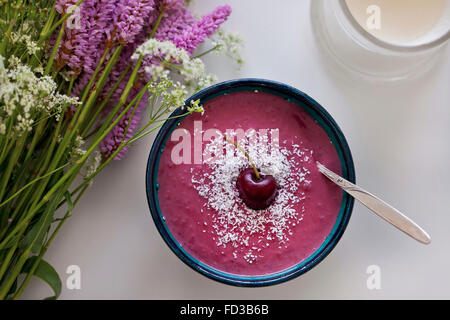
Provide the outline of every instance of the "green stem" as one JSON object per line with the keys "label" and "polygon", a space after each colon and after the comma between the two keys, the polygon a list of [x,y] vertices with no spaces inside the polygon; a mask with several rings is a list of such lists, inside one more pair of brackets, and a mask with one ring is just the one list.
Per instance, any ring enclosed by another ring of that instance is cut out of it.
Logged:
{"label": "green stem", "polygon": [[73,87],[75,80],[75,78],[77,77],[73,76],[71,78],[67,92],[67,96],[70,96],[72,92]]}
{"label": "green stem", "polygon": [[128,64],[127,68],[126,69],[121,75],[114,85],[109,91],[107,95],[98,108],[97,107],[94,114],[91,118],[86,128],[82,133],[82,137],[86,138],[89,137],[88,132],[96,122],[101,113],[106,105],[110,100],[113,94],[131,68],[131,64]]}
{"label": "green stem", "polygon": [[0,269],[0,280],[4,278],[3,277],[6,271],[8,266],[10,265],[9,263],[18,246],[19,242],[18,240],[8,251],[8,252],[4,260],[2,261]]}
{"label": "green stem", "polygon": [[[40,165],[39,169],[38,176],[44,175],[45,172],[54,170],[58,166],[59,160],[55,156],[54,151],[58,142],[59,134],[62,127],[62,121],[59,121],[52,138],[51,137],[50,143],[43,161]],[[32,197],[30,207],[32,208],[40,199],[46,187],[50,180],[50,177],[45,177],[47,178],[42,179],[43,181],[39,183]]]}
{"label": "green stem", "polygon": [[46,22],[46,23],[41,31],[38,43],[41,44],[45,41],[45,36],[48,36],[48,38],[51,34],[51,32],[49,31],[53,24],[53,21],[57,14],[57,12],[55,6],[52,6],[49,16]]}
{"label": "green stem", "polygon": [[[121,144],[115,152],[104,162],[102,164],[93,174],[82,183],[73,191],[71,192],[71,196],[75,195],[81,189],[90,183],[90,182],[111,160],[115,158],[120,151],[125,147],[130,145],[132,141],[133,142],[137,140],[136,137],[142,132],[150,125],[154,122],[152,120],[148,123],[136,133],[131,137],[131,139],[124,143],[124,137]],[[142,90],[133,100],[130,105],[134,103],[136,107],[145,92],[146,91]],[[126,133],[129,127],[128,125],[124,135],[125,138]],[[62,202],[58,207],[62,206]],[[152,79],[148,82],[151,83]],[[154,129],[160,128],[159,126]],[[135,114],[133,113],[132,117]],[[131,120],[128,122],[131,123]],[[178,117],[171,117],[176,118]],[[171,118],[166,119],[167,120]]]}
{"label": "green stem", "polygon": [[110,47],[107,47],[104,51],[104,52],[97,66],[86,87],[82,96],[81,102],[84,103],[91,89],[93,84],[97,77],[97,75],[100,71],[108,54],[110,50]]}
{"label": "green stem", "polygon": [[219,45],[217,45],[213,47],[208,50],[193,57],[191,58],[193,59],[200,58],[211,52],[215,51],[216,50],[221,46]]}
{"label": "green stem", "polygon": [[48,75],[50,72],[53,65],[54,59],[59,48],[60,42],[61,44],[62,37],[64,33],[64,26],[63,24],[59,32],[57,39],[53,48],[49,59],[45,70],[44,75]]}
{"label": "green stem", "polygon": [[83,107],[83,111],[81,113],[79,118],[76,122],[73,131],[75,132],[78,128],[83,129],[82,126],[86,117],[89,113],[91,108],[97,99],[99,94],[101,90],[104,86],[109,75],[120,56],[120,54],[123,48],[124,47],[120,46],[116,48],[114,53],[106,66],[97,82],[92,89],[92,91],[87,101]]}
{"label": "green stem", "polygon": [[[23,266],[29,257],[32,249],[40,234],[44,231],[43,227],[47,225],[44,220],[44,223],[39,227],[38,231],[33,239],[27,248],[23,252],[14,266],[12,272],[6,280],[5,284],[3,284],[0,290],[0,300],[5,299],[11,287],[16,279],[20,274],[22,270]],[[54,210],[62,197],[64,189],[61,189],[58,194],[53,200],[45,212],[45,220],[49,219],[54,212]]]}
{"label": "green stem", "polygon": [[[80,190],[88,186],[95,176],[101,172],[125,147],[129,146],[133,142],[137,140],[132,138],[126,142],[122,143],[114,152],[111,156],[102,163],[93,174],[92,174],[82,183],[71,193],[75,194]],[[144,136],[148,134],[161,127],[162,125],[161,123],[161,125],[154,127],[146,132],[146,133],[141,136]]]}
{"label": "green stem", "polygon": [[[111,113],[112,117],[107,121],[104,124],[85,154],[48,190],[43,198],[37,204],[30,207],[30,210],[22,220],[16,225],[14,229],[0,244],[0,248],[6,244],[11,237],[22,227],[26,226],[32,217],[53,197],[53,200],[45,212],[47,219],[51,213],[53,213],[57,203],[62,199],[62,194],[73,181],[89,156],[98,146],[98,145],[126,114],[134,104],[134,108],[131,117],[135,114],[136,108],[146,89],[147,85],[143,88],[139,94],[116,116],[119,111],[125,105],[138,74],[143,58],[140,58],[136,65],[124,90],[118,102],[115,107],[115,112]],[[56,158],[51,163],[50,168],[60,161],[61,156],[77,130],[89,112],[91,107],[98,96],[98,92],[105,82],[110,70],[102,74],[106,77],[100,79],[90,96],[87,100],[75,122],[71,122],[62,143],[58,149]],[[30,245],[19,258],[13,269],[9,278],[5,285],[0,289],[0,298],[4,298],[20,272],[30,253],[31,249],[37,238],[36,236]],[[37,267],[39,262],[59,230],[70,214],[69,212],[60,222],[52,235],[41,250],[39,257],[28,274],[13,298],[18,298],[25,288]],[[152,32],[153,37],[160,22],[165,9],[163,9],[158,19]],[[116,151],[115,155],[129,143],[125,143],[123,138],[121,147]],[[78,195],[77,201],[87,188],[87,184]],[[50,59],[49,64],[53,64],[54,56]],[[38,233],[39,234],[43,231],[42,226]],[[48,72],[51,68],[47,66]],[[115,117],[114,121],[111,120]],[[56,193],[55,197],[52,196]]]}
{"label": "green stem", "polygon": [[16,2],[16,6],[14,15],[13,19],[9,21],[9,25],[7,30],[3,37],[2,41],[0,45],[0,53],[2,56],[6,56],[6,50],[8,43],[8,41],[11,35],[13,28],[17,21],[16,20],[19,12],[19,8],[22,3],[22,1],[21,1],[17,3]]}
{"label": "green stem", "polygon": [[23,134],[18,141],[16,147],[15,147],[10,159],[9,158],[8,165],[6,170],[2,175],[2,176],[0,184],[0,202],[3,198],[4,194],[5,194],[7,185],[13,169],[15,165],[16,165],[24,147],[27,135],[24,132]]}
{"label": "green stem", "polygon": [[25,163],[34,153],[35,148],[38,142],[42,137],[44,135],[42,135],[47,123],[45,122],[47,121],[40,121],[36,129],[31,142],[28,148],[28,150],[24,160]]}
{"label": "green stem", "polygon": [[32,196],[32,192],[31,194],[32,189],[28,189],[25,193],[23,197],[21,197],[19,201],[16,205],[16,207],[13,212],[9,219],[11,219],[11,223],[0,232],[0,239],[2,239],[5,234],[8,230],[10,226],[14,221],[16,217],[19,213],[25,211],[21,209],[26,206],[33,199],[29,199],[29,196]]}
{"label": "green stem", "polygon": [[15,117],[14,113],[13,116],[8,119],[7,131],[5,135],[5,141],[3,145],[2,151],[0,155],[0,163],[3,163],[4,159],[5,159],[7,154],[9,150],[11,145],[10,146],[9,141],[15,141],[15,137],[11,138],[10,137],[12,132],[13,120]]}
{"label": "green stem", "polygon": [[40,35],[40,40],[39,38],[38,44],[42,44],[47,38],[51,36],[51,35],[68,17],[72,15],[73,11],[76,7],[80,6],[81,4],[84,0],[80,0],[75,4],[73,5],[69,11],[65,14],[54,24],[53,25],[53,20],[56,14],[56,11],[53,6],[51,13],[49,21],[52,21],[52,23],[46,25],[42,31]]}
{"label": "green stem", "polygon": [[68,166],[71,163],[68,163],[64,165],[52,171],[51,171],[44,175],[33,180],[28,183],[23,187],[6,200],[4,202],[0,203],[0,208],[12,200],[16,197],[22,192],[33,184],[45,178],[50,176]]}
{"label": "green stem", "polygon": [[55,168],[71,143],[87,115],[91,107],[97,98],[98,92],[103,86],[113,67],[116,63],[122,49],[122,45],[116,48],[116,49],[112,57],[103,71],[97,83],[94,87],[87,101],[84,105],[78,107],[73,118],[72,119],[60,144],[55,154],[52,162],[51,169]]}
{"label": "green stem", "polygon": [[66,213],[62,219],[61,219],[49,238],[45,244],[42,248],[38,256],[23,282],[13,297],[14,300],[18,299],[28,284],[43,257],[59,231],[67,219],[69,218],[74,207],[78,202],[81,197],[86,190],[88,186],[87,184],[81,191],[78,195],[72,206]]}
{"label": "green stem", "polygon": [[141,91],[138,96],[138,98],[135,103],[131,114],[128,120],[127,126],[126,127],[124,131],[123,138],[122,136],[121,144],[125,143],[124,142],[130,126],[134,117],[136,111],[145,93],[145,91]]}
{"label": "green stem", "polygon": [[154,25],[151,33],[149,37],[149,38],[153,38],[159,25],[166,10],[166,7],[163,7],[160,12],[156,22],[155,21],[155,25]]}
{"label": "green stem", "polygon": [[[113,120],[114,116],[118,113],[121,107],[125,104],[129,94],[131,90],[138,73],[138,72],[143,60],[143,57],[140,57],[136,64],[136,65],[123,91],[119,100],[113,109],[103,123],[97,135],[96,136],[95,140],[98,140],[99,136],[103,134],[103,133],[106,129],[109,123]],[[146,86],[143,88],[146,89]]]}
{"label": "green stem", "polygon": [[[0,250],[4,248],[4,247],[13,236],[23,227],[28,224],[30,220],[50,199],[58,190],[63,187],[66,183],[70,185],[69,182],[73,181],[82,167],[85,162],[93,151],[97,148],[100,143],[106,136],[119,122],[129,110],[136,100],[136,97],[131,103],[127,105],[124,109],[117,117],[94,141],[90,146],[84,155],[56,182],[45,195],[40,202],[33,206],[23,219],[21,219],[12,231],[1,241],[0,246]],[[146,90],[146,86],[141,90]]]}
{"label": "green stem", "polygon": [[155,130],[159,128],[164,124],[162,122],[161,124],[149,130],[144,132],[137,136],[129,140],[125,143],[125,146],[127,146],[131,144],[149,134]]}
{"label": "green stem", "polygon": [[[39,140],[42,138],[43,134],[42,134],[46,126],[46,121],[41,121],[33,135],[32,142],[28,144],[27,148],[28,150],[24,160],[21,161],[21,164],[18,170],[19,173],[15,175],[14,184],[9,188],[9,192],[4,195],[7,195],[13,193],[17,195],[22,191],[16,193],[17,189],[23,185],[24,178],[27,174],[31,173],[33,176],[32,168],[30,165],[35,148]],[[0,208],[5,204],[14,198],[14,196],[0,204]]]}

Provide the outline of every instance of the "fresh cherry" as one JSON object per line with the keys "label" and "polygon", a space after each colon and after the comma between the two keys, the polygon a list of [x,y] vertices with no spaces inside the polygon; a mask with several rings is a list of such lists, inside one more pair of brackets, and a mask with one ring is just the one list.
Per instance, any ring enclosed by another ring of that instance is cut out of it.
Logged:
{"label": "fresh cherry", "polygon": [[261,210],[270,206],[274,200],[277,194],[277,183],[272,175],[261,175],[257,176],[254,168],[248,168],[241,172],[239,175],[236,183],[240,196],[246,205],[251,208],[257,210]]}

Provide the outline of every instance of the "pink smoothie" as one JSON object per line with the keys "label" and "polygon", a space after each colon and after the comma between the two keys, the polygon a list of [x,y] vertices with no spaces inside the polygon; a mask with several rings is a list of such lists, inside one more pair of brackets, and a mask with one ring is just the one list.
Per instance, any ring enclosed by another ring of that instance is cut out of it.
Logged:
{"label": "pink smoothie", "polygon": [[[205,114],[191,114],[183,120],[168,140],[160,159],[158,177],[159,188],[158,195],[160,208],[168,228],[173,236],[188,253],[201,262],[221,271],[233,274],[251,276],[272,274],[291,267],[306,259],[318,249],[330,233],[336,221],[343,196],[342,191],[320,174],[316,167],[316,160],[337,173],[341,172],[340,160],[334,147],[324,130],[305,112],[295,104],[271,93],[256,92],[237,92],[217,97],[204,104]],[[245,157],[230,144],[216,149],[214,145],[222,143],[223,139],[210,134],[218,130],[223,133],[231,129],[245,132],[237,141],[243,145],[248,142],[248,152],[261,172],[273,175],[278,180],[279,188],[276,200],[268,209],[256,211],[247,207],[239,197],[236,185],[236,179],[240,172],[250,166]],[[234,158],[227,158],[217,150],[229,152],[230,148]]]}

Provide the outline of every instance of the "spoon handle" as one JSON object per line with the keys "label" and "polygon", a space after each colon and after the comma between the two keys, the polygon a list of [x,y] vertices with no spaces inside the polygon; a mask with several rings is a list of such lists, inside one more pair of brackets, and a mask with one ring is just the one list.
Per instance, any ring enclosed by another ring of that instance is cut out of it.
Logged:
{"label": "spoon handle", "polygon": [[330,170],[317,161],[317,164],[319,171],[336,184],[379,216],[393,225],[397,228],[418,241],[425,244],[429,244],[431,240],[430,236],[419,226],[405,215],[382,200],[358,186],[348,181]]}

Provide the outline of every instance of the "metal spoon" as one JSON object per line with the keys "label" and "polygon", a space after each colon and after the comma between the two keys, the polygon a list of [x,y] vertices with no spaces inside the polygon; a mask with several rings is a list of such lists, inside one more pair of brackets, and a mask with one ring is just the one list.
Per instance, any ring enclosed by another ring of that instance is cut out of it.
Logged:
{"label": "metal spoon", "polygon": [[321,163],[317,162],[318,170],[336,184],[379,216],[393,225],[397,228],[418,241],[424,244],[428,244],[432,241],[430,237],[423,229],[410,219],[394,208],[382,200],[363,189],[341,177],[324,166]]}

